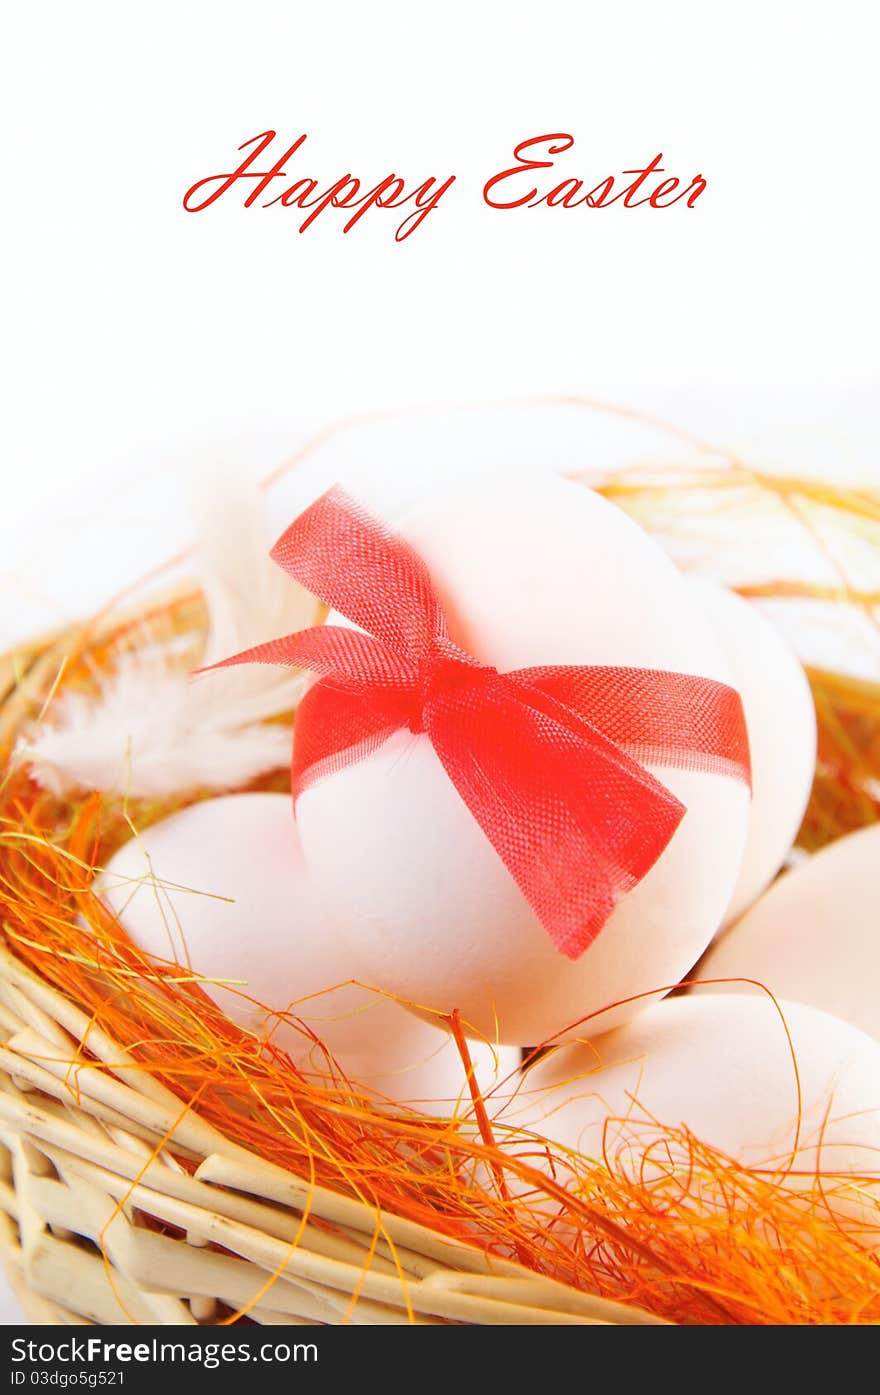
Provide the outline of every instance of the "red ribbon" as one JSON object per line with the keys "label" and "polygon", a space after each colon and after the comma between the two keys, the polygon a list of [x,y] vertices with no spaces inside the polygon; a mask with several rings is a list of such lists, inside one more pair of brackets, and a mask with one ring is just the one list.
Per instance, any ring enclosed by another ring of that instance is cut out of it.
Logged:
{"label": "red ribbon", "polygon": [[733,689],[712,680],[665,671],[630,668],[556,666],[497,673],[456,645],[424,563],[406,542],[391,533],[337,487],[306,510],[282,536],[270,554],[297,581],[359,628],[320,626],[256,646],[214,667],[259,662],[309,669],[318,677],[297,711],[293,761],[293,798],[317,779],[362,759],[402,727],[428,736],[445,771],[558,949],[574,960],[593,942],[622,896],[641,880],[664,851],[686,812],[683,804],[644,767],[645,763],[728,775],[749,784],[748,742],[740,697]]}

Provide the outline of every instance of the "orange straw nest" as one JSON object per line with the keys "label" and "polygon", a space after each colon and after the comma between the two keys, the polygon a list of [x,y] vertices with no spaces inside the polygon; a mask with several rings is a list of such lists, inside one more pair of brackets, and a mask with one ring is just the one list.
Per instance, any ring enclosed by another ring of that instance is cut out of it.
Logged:
{"label": "orange straw nest", "polygon": [[[92,689],[126,649],[159,645],[187,666],[197,661],[206,621],[201,597],[191,593],[148,603],[133,617],[111,616],[10,656],[0,678],[6,772],[0,790],[0,900],[6,949],[67,995],[136,1063],[234,1142],[302,1177],[572,1285],[682,1324],[868,1323],[880,1321],[880,1263],[836,1224],[827,1202],[833,1181],[818,1176],[796,1193],[775,1177],[741,1167],[681,1131],[645,1128],[642,1170],[614,1156],[600,1161],[558,1154],[559,1173],[577,1177],[564,1188],[550,1175],[548,1145],[490,1120],[493,1102],[464,1094],[452,1119],[381,1107],[329,1060],[327,1084],[302,1076],[269,1036],[260,1040],[227,1020],[190,970],[145,959],[91,891],[95,873],[127,836],[169,812],[171,807],[92,794],[75,803],[62,803],[36,785],[14,753],[18,730],[48,709],[60,688]],[[772,573],[740,584],[745,593],[779,602],[853,611],[873,626],[880,596],[846,574],[849,558],[880,559],[880,496],[758,475],[735,463],[725,470],[628,472],[602,482],[603,491],[673,547],[724,526],[727,539],[755,538],[755,520],[794,520],[821,550],[837,581],[800,582]],[[799,842],[809,850],[880,816],[880,685],[812,668],[820,731],[818,774]],[[689,1166],[658,1165],[658,1159],[685,1156]],[[280,775],[260,788],[286,788]],[[453,1021],[464,1060],[467,1044]],[[295,1005],[284,1020],[297,1027]]]}

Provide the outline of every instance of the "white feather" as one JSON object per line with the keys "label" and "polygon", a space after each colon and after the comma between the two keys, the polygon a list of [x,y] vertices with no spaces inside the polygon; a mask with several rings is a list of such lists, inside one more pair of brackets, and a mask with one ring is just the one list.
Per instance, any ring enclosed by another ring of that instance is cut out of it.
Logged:
{"label": "white feather", "polygon": [[[194,677],[173,653],[147,649],[123,656],[96,696],[61,690],[43,720],[31,727],[18,748],[38,783],[59,795],[78,787],[139,797],[164,798],[196,789],[231,790],[290,762],[290,725],[269,720],[293,709],[306,683],[305,675],[265,665],[243,666]],[[257,492],[212,483],[197,500],[200,540],[196,553],[199,579],[208,607],[209,627],[203,663],[209,664],[263,641],[317,623],[316,600],[270,561]]]}

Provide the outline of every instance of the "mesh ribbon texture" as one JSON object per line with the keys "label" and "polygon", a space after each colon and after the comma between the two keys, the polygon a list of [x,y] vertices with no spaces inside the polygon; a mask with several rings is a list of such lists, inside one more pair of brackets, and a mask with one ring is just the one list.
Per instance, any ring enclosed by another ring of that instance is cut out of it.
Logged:
{"label": "mesh ribbon texture", "polygon": [[621,898],[643,878],[664,851],[687,810],[643,763],[726,775],[750,783],[749,747],[739,693],[717,681],[671,672],[635,668],[556,666],[499,673],[456,646],[424,563],[405,541],[392,533],[337,487],[317,499],[284,533],[270,554],[291,576],[360,629],[323,625],[270,641],[222,661],[214,667],[256,662],[306,668],[318,677],[298,708],[293,759],[293,799],[311,783],[363,758],[401,728],[426,734],[451,781],[560,952],[575,960],[589,947]]}

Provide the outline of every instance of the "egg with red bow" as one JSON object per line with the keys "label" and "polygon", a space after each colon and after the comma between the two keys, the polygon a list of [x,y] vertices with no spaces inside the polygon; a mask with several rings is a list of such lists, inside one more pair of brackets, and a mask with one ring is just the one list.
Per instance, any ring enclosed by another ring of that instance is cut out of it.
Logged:
{"label": "egg with red bow", "polygon": [[650,996],[668,991],[697,959],[719,926],[740,869],[749,814],[748,756],[741,705],[702,607],[665,554],[623,513],[579,484],[537,475],[502,484],[497,476],[434,491],[428,501],[381,520],[409,545],[409,553],[332,493],[307,510],[275,548],[276,559],[335,610],[324,635],[270,645],[251,657],[311,667],[319,679],[298,712],[294,741],[296,812],[304,859],[345,940],[352,974],[428,1009],[458,1010],[468,1030],[503,1042],[535,1044],[601,1015],[603,1029],[634,1015]]}

